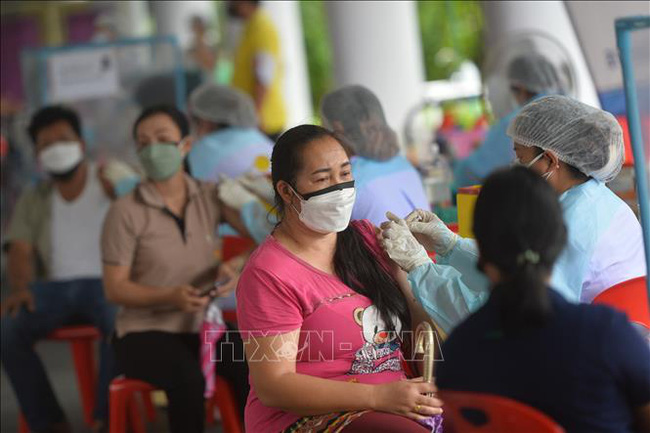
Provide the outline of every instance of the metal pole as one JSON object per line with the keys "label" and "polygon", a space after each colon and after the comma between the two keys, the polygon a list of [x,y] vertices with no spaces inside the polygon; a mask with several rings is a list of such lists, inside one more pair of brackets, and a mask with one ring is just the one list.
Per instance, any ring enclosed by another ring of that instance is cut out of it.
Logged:
{"label": "metal pole", "polygon": [[[619,52],[624,80],[628,126],[633,154],[640,216],[644,239],[646,266],[646,272],[650,271],[650,213],[648,179],[641,126],[633,67],[631,55],[631,41],[630,32],[637,29],[650,28],[650,16],[617,19],[615,25]],[[650,303],[650,278],[647,278],[647,288]]]}

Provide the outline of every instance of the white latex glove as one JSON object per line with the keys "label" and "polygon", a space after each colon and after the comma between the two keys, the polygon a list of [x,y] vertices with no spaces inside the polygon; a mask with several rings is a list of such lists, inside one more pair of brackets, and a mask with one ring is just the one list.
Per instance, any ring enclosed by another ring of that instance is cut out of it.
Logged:
{"label": "white latex glove", "polygon": [[102,174],[105,179],[109,181],[112,185],[116,185],[119,181],[125,178],[132,177],[139,177],[139,175],[129,164],[115,159],[111,159],[104,164],[102,168]]}
{"label": "white latex glove", "polygon": [[253,201],[257,200],[256,196],[250,192],[236,180],[230,178],[222,177],[219,186],[218,196],[226,205],[239,211],[241,211],[245,205]]}
{"label": "white latex glove", "polygon": [[410,213],[405,219],[410,230],[421,244],[429,251],[434,251],[440,255],[447,255],[454,247],[460,237],[449,229],[446,225],[435,213],[418,209]]}
{"label": "white latex glove", "polygon": [[268,203],[274,203],[275,193],[271,181],[267,176],[258,174],[247,174],[238,178],[239,181],[242,185]]}
{"label": "white latex glove", "polygon": [[412,270],[423,264],[429,263],[431,260],[423,246],[417,241],[409,229],[406,222],[388,211],[386,215],[390,221],[382,224],[382,244],[391,259],[396,262],[398,266],[408,273]]}

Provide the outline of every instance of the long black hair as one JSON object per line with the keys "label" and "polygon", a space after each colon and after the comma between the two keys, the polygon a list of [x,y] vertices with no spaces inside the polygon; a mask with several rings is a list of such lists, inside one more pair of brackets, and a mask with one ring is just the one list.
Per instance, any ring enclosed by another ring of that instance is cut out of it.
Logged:
{"label": "long black hair", "polygon": [[[410,328],[410,315],[406,301],[394,277],[377,261],[373,252],[365,242],[360,232],[349,225],[344,231],[338,233],[334,261],[334,269],[341,281],[358,293],[369,298],[378,310],[389,330],[396,330],[393,318],[398,317],[402,324],[402,329]],[[301,125],[287,131],[277,140],[272,155],[272,179],[275,192],[275,205],[281,217],[284,216],[285,206],[277,187],[279,181],[284,181],[296,189],[296,177],[302,166],[304,149],[312,142],[328,137],[340,142],[336,135],[324,128],[313,125]]]}
{"label": "long black hair", "polygon": [[480,253],[480,267],[488,263],[496,266],[501,274],[501,282],[494,287],[492,296],[496,296],[500,305],[502,323],[506,332],[515,332],[522,329],[540,326],[545,323],[551,313],[546,280],[552,271],[553,265],[565,246],[567,236],[561,208],[555,192],[541,176],[524,167],[516,167],[495,172],[484,183],[476,204],[473,227]]}

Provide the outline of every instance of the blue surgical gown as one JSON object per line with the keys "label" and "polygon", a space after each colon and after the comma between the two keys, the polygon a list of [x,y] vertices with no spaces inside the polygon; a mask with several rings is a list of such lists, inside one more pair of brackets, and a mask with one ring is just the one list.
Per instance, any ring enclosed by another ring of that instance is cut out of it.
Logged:
{"label": "blue surgical gown", "polygon": [[[604,184],[592,179],[567,191],[559,197],[568,233],[567,245],[555,265],[550,285],[571,302],[591,302],[599,293],[616,284],[646,274],[641,227],[632,210]],[[437,324],[448,333],[466,317],[483,305],[489,296],[489,282],[477,268],[478,250],[475,241],[461,238],[449,254],[439,257],[438,263],[429,263],[412,270],[408,276],[414,295]]]}
{"label": "blue surgical gown", "polygon": [[429,209],[429,203],[419,174],[405,157],[398,155],[386,161],[377,161],[357,156],[351,157],[352,172],[355,179],[356,199],[352,214],[352,220],[359,220],[367,219],[377,226],[386,220],[386,212],[389,211],[401,217],[405,217],[415,209]]}
{"label": "blue surgical gown", "polygon": [[454,168],[454,190],[463,187],[481,184],[486,177],[495,169],[509,165],[515,157],[512,140],[506,133],[509,124],[519,112],[520,109],[517,109],[500,119],[490,127],[483,143],[470,156],[457,162]]}
{"label": "blue surgical gown", "polygon": [[[514,160],[515,156],[512,139],[507,134],[507,129],[512,120],[517,116],[523,107],[523,105],[518,107],[508,114],[491,125],[483,142],[471,155],[464,159],[457,162],[454,168],[454,182],[452,188],[454,191],[461,187],[476,185],[481,184],[485,178],[495,170],[499,168],[507,166]],[[527,101],[527,103],[534,101],[546,95],[542,93]]]}

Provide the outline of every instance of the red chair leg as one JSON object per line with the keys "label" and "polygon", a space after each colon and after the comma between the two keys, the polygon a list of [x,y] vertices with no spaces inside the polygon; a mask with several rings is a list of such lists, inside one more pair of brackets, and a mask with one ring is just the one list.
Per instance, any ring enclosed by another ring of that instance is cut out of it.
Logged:
{"label": "red chair leg", "polygon": [[225,433],[244,433],[243,427],[242,427],[235,397],[229,383],[219,376],[216,376],[216,401],[219,408]]}
{"label": "red chair leg", "polygon": [[140,415],[139,406],[137,402],[136,394],[130,394],[127,402],[129,415],[129,424],[132,429],[133,433],[146,433],[146,428],[144,423]]}
{"label": "red chair leg", "polygon": [[149,422],[154,422],[156,417],[156,413],[152,399],[150,391],[142,391],[141,396],[145,410],[146,415]]}
{"label": "red chair leg", "polygon": [[96,381],[97,379],[92,339],[80,339],[71,342],[71,347],[73,359],[75,367],[84,415],[84,421],[88,426],[92,426],[94,421],[93,413],[95,404],[96,394]]}
{"label": "red chair leg", "polygon": [[29,433],[29,428],[25,418],[24,417],[24,416],[21,411],[19,414],[18,421],[18,432],[21,433]]}
{"label": "red chair leg", "polygon": [[118,387],[111,386],[109,394],[109,433],[126,433],[126,422],[127,418],[126,410],[127,402],[126,395],[127,391],[118,386]]}
{"label": "red chair leg", "polygon": [[205,421],[205,425],[208,426],[212,426],[215,422],[215,417],[214,412],[216,404],[216,396],[206,401],[206,409],[205,414],[206,416]]}

